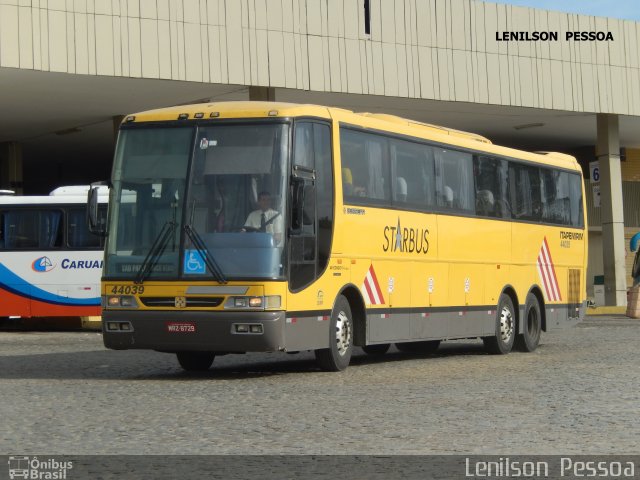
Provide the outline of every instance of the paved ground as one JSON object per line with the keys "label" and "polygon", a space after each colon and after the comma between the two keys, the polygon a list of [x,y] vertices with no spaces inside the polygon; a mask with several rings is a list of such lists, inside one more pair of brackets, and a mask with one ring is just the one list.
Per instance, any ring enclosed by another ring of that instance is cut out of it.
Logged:
{"label": "paved ground", "polygon": [[16,453],[81,454],[215,454],[219,453],[408,454],[446,453],[507,454],[568,454],[639,453],[640,321],[623,318],[590,318],[575,329],[543,336],[543,343],[534,354],[513,353],[502,357],[484,355],[479,343],[446,343],[438,354],[419,357],[392,351],[381,360],[373,360],[359,351],[346,371],[338,374],[317,371],[311,354],[257,354],[218,357],[211,371],[198,375],[183,373],[172,355],[143,351],[105,351],[99,334],[78,332],[0,332],[0,454]]}

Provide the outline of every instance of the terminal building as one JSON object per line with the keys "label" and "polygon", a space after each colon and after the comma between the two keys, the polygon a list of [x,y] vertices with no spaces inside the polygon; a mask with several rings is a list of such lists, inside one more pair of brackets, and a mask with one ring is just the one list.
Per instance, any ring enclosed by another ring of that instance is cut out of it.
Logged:
{"label": "terminal building", "polygon": [[325,104],[359,111],[382,112],[481,134],[498,144],[533,151],[559,151],[577,156],[586,178],[590,249],[587,294],[609,305],[624,305],[633,255],[628,254],[628,238],[640,230],[640,23],[469,0],[0,0],[0,188],[27,194],[43,194],[61,185],[88,183],[109,178],[117,126],[126,113],[185,103],[250,99]]}

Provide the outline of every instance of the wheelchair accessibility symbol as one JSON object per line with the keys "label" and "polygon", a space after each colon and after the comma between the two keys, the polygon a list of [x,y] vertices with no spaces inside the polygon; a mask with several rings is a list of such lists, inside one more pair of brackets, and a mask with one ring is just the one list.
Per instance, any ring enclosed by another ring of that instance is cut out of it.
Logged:
{"label": "wheelchair accessibility symbol", "polygon": [[184,274],[206,274],[206,266],[204,258],[204,253],[199,250],[186,250],[184,260]]}

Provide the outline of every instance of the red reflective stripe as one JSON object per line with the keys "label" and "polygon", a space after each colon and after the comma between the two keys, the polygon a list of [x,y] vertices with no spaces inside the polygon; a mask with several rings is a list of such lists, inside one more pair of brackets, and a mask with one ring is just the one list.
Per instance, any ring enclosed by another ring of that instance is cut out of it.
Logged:
{"label": "red reflective stripe", "polygon": [[555,284],[557,291],[557,300],[561,301],[562,299],[560,291],[560,287],[557,278],[552,258],[550,252],[546,237],[544,237],[544,241],[549,259],[550,264]]}
{"label": "red reflective stripe", "polygon": [[537,264],[538,262],[539,272],[542,278],[543,283],[545,290],[546,296],[548,300],[552,300],[553,295],[551,293],[549,288],[548,281],[546,275],[546,271],[544,265],[542,248],[539,254]]}
{"label": "red reflective stripe", "polygon": [[369,283],[365,277],[365,280],[364,285],[367,292],[369,298],[371,302],[371,304],[376,304],[376,301],[370,286]]}
{"label": "red reflective stripe", "polygon": [[542,249],[542,251],[545,261],[545,269],[548,276],[552,294],[552,299],[555,301],[559,300],[559,292],[557,282],[551,261],[548,250],[548,245],[546,242],[546,237],[545,237]]}
{"label": "red reflective stripe", "polygon": [[378,280],[372,265],[371,266],[368,272],[370,272],[377,292],[380,300],[380,303],[384,304],[384,298],[378,282]]}

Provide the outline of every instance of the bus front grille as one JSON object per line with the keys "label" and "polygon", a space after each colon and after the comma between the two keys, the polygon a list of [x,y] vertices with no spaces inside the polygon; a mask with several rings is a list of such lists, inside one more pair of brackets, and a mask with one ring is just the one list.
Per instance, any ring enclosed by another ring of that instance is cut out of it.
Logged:
{"label": "bus front grille", "polygon": [[[190,307],[211,308],[219,306],[223,301],[225,297],[186,297],[186,307]],[[173,296],[169,297],[154,297],[144,296],[139,299],[146,307],[176,307],[176,297]]]}

